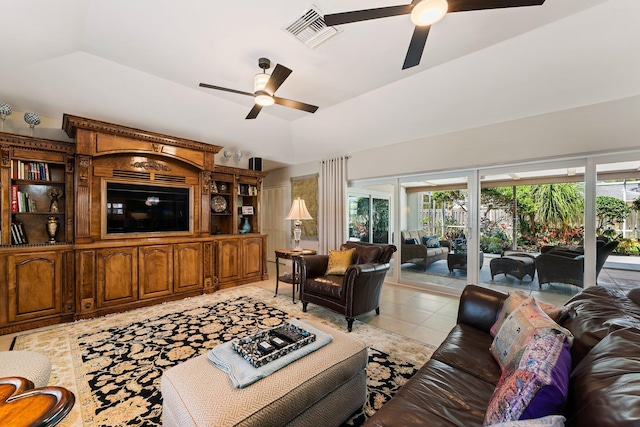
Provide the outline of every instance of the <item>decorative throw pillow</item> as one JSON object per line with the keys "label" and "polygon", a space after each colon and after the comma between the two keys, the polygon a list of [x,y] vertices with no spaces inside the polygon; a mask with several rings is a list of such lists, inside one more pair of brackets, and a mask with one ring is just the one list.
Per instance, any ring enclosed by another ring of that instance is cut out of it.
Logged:
{"label": "decorative throw pillow", "polygon": [[[505,301],[496,321],[490,330],[491,336],[495,337],[495,336],[509,314],[525,300],[530,297],[522,291],[514,291],[509,292],[509,296]],[[537,305],[552,319],[556,322],[559,322],[569,312],[570,308],[565,306],[559,306],[536,300]]]}
{"label": "decorative throw pillow", "polygon": [[341,251],[329,250],[329,259],[327,269],[325,275],[344,275],[347,269],[352,263],[352,258],[355,251],[355,247],[351,249]]}
{"label": "decorative throw pillow", "polygon": [[437,236],[423,236],[423,244],[428,248],[439,248],[440,246],[439,241],[439,237]]}
{"label": "decorative throw pillow", "polygon": [[485,417],[485,425],[490,425],[498,422],[513,421],[521,419],[537,418],[561,412],[567,399],[571,362],[568,344],[564,335],[554,330],[539,330],[538,333],[531,334],[528,339],[518,363],[504,369],[495,391],[490,400]]}
{"label": "decorative throw pillow", "polygon": [[507,317],[500,328],[491,345],[490,351],[503,370],[511,364],[518,364],[522,351],[527,343],[530,336],[534,334],[540,335],[549,330],[553,330],[565,335],[571,346],[573,338],[572,334],[567,330],[560,326],[541,310],[533,297],[528,297]]}
{"label": "decorative throw pillow", "polygon": [[[562,349],[558,357],[549,374],[550,382],[542,387],[537,393],[532,401],[525,410],[520,419],[536,419],[546,415],[561,413],[568,397],[572,361],[568,341],[564,339]],[[545,356],[551,360],[555,354],[555,350],[550,352]]]}
{"label": "decorative throw pillow", "polygon": [[543,418],[514,421],[509,421],[493,424],[488,427],[564,427],[565,417],[560,415],[549,415],[551,416],[541,417]]}
{"label": "decorative throw pillow", "polygon": [[416,245],[420,243],[419,242],[417,238],[409,238],[405,240],[405,244],[412,244]]}

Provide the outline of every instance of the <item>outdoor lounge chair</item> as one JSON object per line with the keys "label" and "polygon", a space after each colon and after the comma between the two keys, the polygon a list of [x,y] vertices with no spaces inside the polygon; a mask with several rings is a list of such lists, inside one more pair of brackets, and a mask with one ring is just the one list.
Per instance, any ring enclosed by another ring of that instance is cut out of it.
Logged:
{"label": "outdoor lounge chair", "polygon": [[[579,250],[570,250],[559,247],[555,247],[542,253],[535,261],[540,289],[543,283],[563,283],[572,284],[580,287],[584,287],[584,258],[583,251]],[[597,245],[596,268],[596,280],[605,262],[608,257],[618,245],[618,241],[613,241],[606,243],[599,241]]]}

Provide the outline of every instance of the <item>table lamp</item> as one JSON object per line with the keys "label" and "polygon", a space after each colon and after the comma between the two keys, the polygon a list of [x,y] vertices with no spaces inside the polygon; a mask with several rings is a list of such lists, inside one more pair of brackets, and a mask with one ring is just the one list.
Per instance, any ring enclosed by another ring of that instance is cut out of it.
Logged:
{"label": "table lamp", "polygon": [[300,247],[301,229],[302,224],[301,220],[306,220],[313,219],[307,209],[306,204],[304,200],[298,197],[293,202],[290,210],[288,214],[285,219],[290,220],[294,220],[294,241],[295,245],[293,251],[302,251],[302,248]]}

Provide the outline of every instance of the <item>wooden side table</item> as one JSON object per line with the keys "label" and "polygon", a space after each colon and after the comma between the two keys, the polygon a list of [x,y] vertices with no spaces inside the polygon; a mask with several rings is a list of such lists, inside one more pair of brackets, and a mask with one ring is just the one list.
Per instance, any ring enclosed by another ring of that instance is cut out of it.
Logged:
{"label": "wooden side table", "polygon": [[23,427],[39,426],[46,427],[54,426],[64,419],[71,410],[75,402],[75,397],[73,393],[62,387],[51,386],[35,388],[33,382],[21,377],[2,377],[0,381],[0,425],[6,426]]}
{"label": "wooden side table", "polygon": [[[292,284],[292,300],[295,304],[295,296],[296,290],[300,285],[300,269],[299,258],[303,255],[313,255],[317,254],[317,251],[308,249],[304,249],[301,251],[295,251],[291,249],[281,249],[275,251],[276,273],[276,283],[275,294],[278,294],[279,281]],[[292,259],[292,272],[289,278],[286,275],[280,276],[279,271],[280,264],[279,259]]]}

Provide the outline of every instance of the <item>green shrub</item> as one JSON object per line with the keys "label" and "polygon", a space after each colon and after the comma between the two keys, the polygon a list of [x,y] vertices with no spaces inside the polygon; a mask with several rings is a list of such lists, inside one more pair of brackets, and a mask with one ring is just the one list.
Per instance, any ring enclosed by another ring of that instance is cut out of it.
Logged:
{"label": "green shrub", "polygon": [[614,252],[619,254],[626,255],[636,255],[640,254],[640,242],[636,239],[620,239],[617,247]]}

